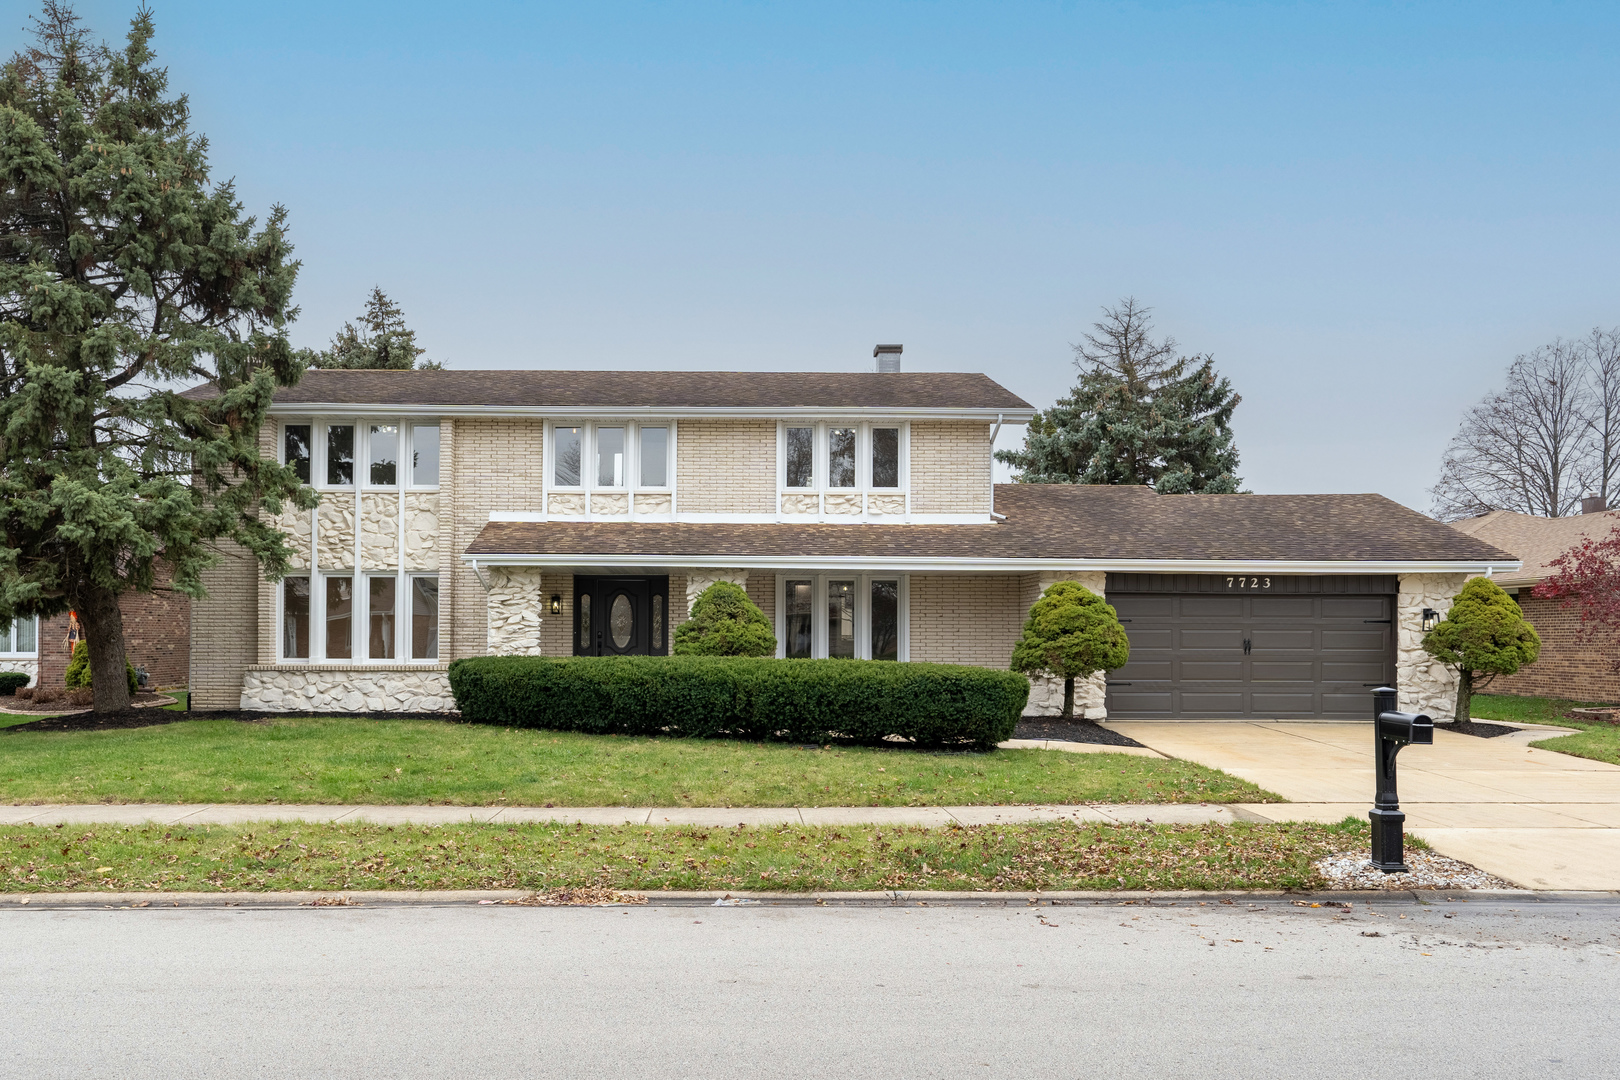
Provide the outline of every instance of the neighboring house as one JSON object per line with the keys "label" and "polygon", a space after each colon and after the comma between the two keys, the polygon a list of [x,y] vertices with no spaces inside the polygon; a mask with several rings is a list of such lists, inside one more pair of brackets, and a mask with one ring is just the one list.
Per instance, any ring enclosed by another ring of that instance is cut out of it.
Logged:
{"label": "neighboring house", "polygon": [[[450,708],[446,663],[471,655],[663,654],[694,597],[716,579],[740,583],[776,626],[780,655],[950,662],[1005,668],[1029,606],[1053,580],[1076,579],[1117,606],[1133,644],[1132,664],[1081,689],[1086,716],[1367,717],[1372,687],[1396,679],[1406,703],[1447,715],[1453,680],[1418,647],[1423,609],[1444,608],[1468,576],[1516,568],[1510,555],[1376,495],[1160,496],[1148,489],[992,484],[991,445],[1000,425],[1028,421],[1032,407],[984,375],[948,373],[381,371],[313,371],[276,397],[261,445],[307,475],[323,500],[315,514],[288,509],[278,519],[294,551],[295,573],[272,586],[241,551],[210,571],[192,622],[192,690],[197,707],[369,711]],[[1038,679],[1030,711],[1058,712],[1062,688]]]}
{"label": "neighboring house", "polygon": [[1620,675],[1613,672],[1614,642],[1581,641],[1579,609],[1564,607],[1561,601],[1532,597],[1531,589],[1552,572],[1552,562],[1585,539],[1606,537],[1620,522],[1620,511],[1603,511],[1601,499],[1587,498],[1581,515],[1559,518],[1544,518],[1507,511],[1497,511],[1451,523],[1453,528],[1517,555],[1523,564],[1521,569],[1496,575],[1495,582],[1513,595],[1543,640],[1539,660],[1512,676],[1497,676],[1486,689],[1494,693],[1558,697],[1583,701],[1620,702]]}
{"label": "neighboring house", "polygon": [[[149,688],[185,687],[189,678],[190,629],[190,601],[185,595],[175,592],[160,570],[151,593],[125,593],[120,599],[127,660],[138,669],[147,671]],[[65,673],[80,632],[72,613],[65,612],[42,620],[34,617],[16,620],[8,627],[0,626],[0,671],[25,671],[32,676],[31,685],[63,687]]]}

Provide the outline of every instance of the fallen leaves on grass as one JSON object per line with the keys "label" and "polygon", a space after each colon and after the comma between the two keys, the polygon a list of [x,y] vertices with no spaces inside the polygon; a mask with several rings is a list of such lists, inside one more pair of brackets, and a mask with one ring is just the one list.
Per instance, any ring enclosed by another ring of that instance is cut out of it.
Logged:
{"label": "fallen leaves on grass", "polygon": [[533,893],[518,899],[503,901],[507,904],[526,906],[588,906],[611,905],[645,905],[648,901],[644,895],[624,892],[601,886],[581,886],[583,887],[553,889],[542,893]]}

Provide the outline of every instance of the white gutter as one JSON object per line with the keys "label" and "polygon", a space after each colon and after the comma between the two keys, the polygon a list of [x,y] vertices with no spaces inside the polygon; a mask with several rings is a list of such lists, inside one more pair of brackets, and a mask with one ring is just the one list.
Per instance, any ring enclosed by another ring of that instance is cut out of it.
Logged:
{"label": "white gutter", "polygon": [[462,555],[477,573],[478,564],[508,566],[565,567],[586,565],[607,567],[656,566],[789,570],[949,572],[992,571],[1095,571],[1125,573],[1198,573],[1254,576],[1275,575],[1454,573],[1479,575],[1522,568],[1522,563],[1371,560],[1157,560],[961,557],[954,558],[926,557],[703,555],[668,553],[609,554],[597,553]]}
{"label": "white gutter", "polygon": [[1034,410],[897,407],[793,407],[766,409],[756,407],[652,406],[593,405],[587,406],[517,406],[502,404],[449,405],[443,404],[414,405],[379,403],[300,403],[282,402],[272,404],[267,413],[276,417],[318,415],[369,417],[566,417],[575,416],[594,419],[655,417],[660,418],[741,418],[767,420],[824,419],[947,419],[996,421],[1003,417],[1015,423],[1027,423],[1034,416]]}

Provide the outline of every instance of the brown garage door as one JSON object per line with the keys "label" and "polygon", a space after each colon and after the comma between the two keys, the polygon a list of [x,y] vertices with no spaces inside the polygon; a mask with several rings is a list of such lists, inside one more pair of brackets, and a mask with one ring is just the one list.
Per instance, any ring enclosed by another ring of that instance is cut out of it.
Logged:
{"label": "brown garage door", "polygon": [[1107,708],[1110,719],[1229,717],[1368,719],[1372,687],[1390,684],[1393,677],[1393,597],[1389,595],[1116,594],[1110,588],[1108,598],[1118,612],[1132,645],[1129,664],[1108,676]]}

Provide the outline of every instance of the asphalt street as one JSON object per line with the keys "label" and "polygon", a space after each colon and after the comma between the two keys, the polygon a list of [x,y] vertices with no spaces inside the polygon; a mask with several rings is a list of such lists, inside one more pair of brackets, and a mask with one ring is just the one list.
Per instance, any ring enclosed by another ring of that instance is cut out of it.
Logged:
{"label": "asphalt street", "polygon": [[0,911],[0,984],[5,1014],[0,1073],[7,1077],[436,1077],[1021,1077],[1539,1077],[1614,1077],[1620,1066],[1620,906],[1612,902],[1474,902],[1421,905],[1407,901],[1302,909],[1286,901],[1062,906],[725,907],[549,908],[385,905],[344,908],[150,908],[135,910],[13,908]]}

